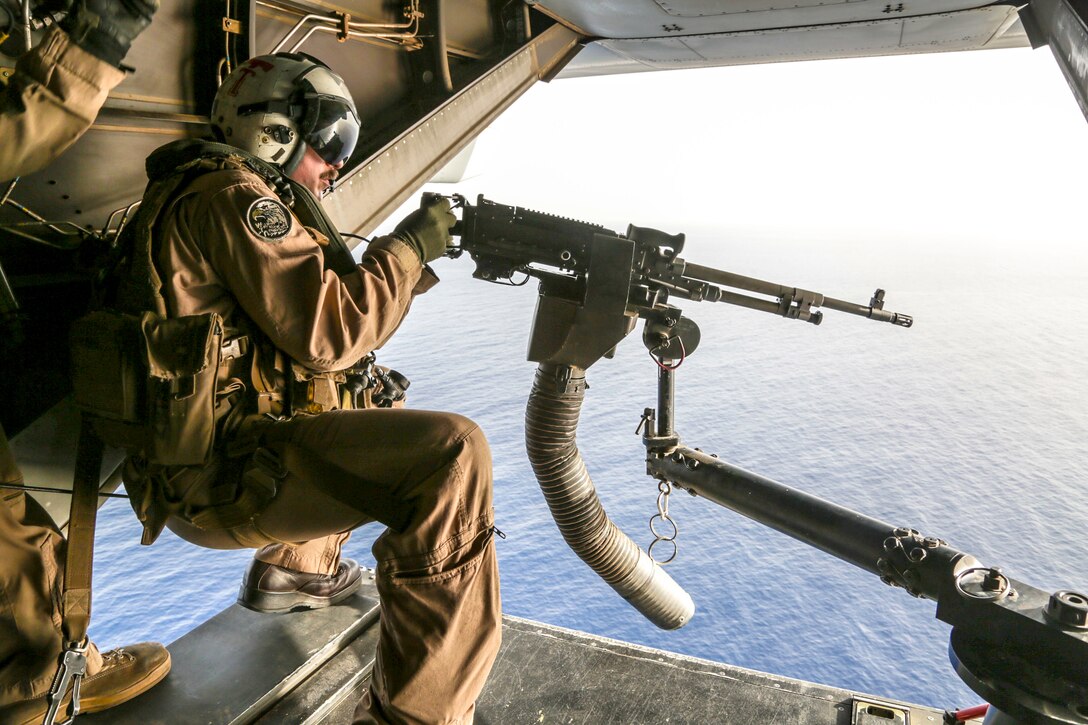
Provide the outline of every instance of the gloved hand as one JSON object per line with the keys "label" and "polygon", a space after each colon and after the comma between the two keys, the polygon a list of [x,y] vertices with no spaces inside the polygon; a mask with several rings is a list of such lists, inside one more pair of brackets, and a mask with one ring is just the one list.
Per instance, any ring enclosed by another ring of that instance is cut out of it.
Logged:
{"label": "gloved hand", "polygon": [[450,210],[450,201],[446,198],[439,197],[433,200],[424,201],[423,205],[403,219],[394,230],[394,235],[411,245],[419,255],[424,264],[442,256],[452,239],[450,229],[457,220]]}
{"label": "gloved hand", "polygon": [[68,12],[72,4],[72,0],[33,0],[31,3],[31,15],[36,19],[42,19],[47,16],[52,16],[64,12]]}
{"label": "gloved hand", "polygon": [[76,45],[102,60],[119,67],[133,40],[150,24],[153,15],[159,6],[159,0],[74,0],[70,10],[60,25]]}

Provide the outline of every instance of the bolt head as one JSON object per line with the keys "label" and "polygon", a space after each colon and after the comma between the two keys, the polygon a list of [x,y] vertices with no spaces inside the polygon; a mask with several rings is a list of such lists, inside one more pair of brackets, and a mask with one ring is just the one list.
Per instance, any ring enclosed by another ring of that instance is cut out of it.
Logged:
{"label": "bolt head", "polygon": [[1065,626],[1080,628],[1088,628],[1088,595],[1083,594],[1069,590],[1059,590],[1052,594],[1046,607],[1045,612],[1051,619]]}
{"label": "bolt head", "polygon": [[1000,591],[1004,588],[1006,580],[999,567],[994,567],[987,572],[981,584],[983,590],[993,592]]}

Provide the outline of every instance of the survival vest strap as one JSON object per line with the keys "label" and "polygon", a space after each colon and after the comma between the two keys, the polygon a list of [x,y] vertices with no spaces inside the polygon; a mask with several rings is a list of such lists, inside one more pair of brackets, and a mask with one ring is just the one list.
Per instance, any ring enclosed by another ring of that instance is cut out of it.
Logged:
{"label": "survival vest strap", "polygon": [[[227,329],[217,313],[169,318],[161,280],[154,261],[155,239],[163,209],[198,176],[221,169],[247,167],[271,181],[280,178],[274,168],[229,146],[195,141],[171,143],[152,154],[147,163],[149,182],[140,208],[117,242],[117,256],[107,265],[108,283],[98,309],[76,321],[71,331],[72,375],[76,402],[98,438],[129,453],[129,465],[138,462],[139,478],[133,478],[133,507],[144,525],[143,544],[153,542],[178,504],[170,498],[168,485],[171,472],[187,466],[206,466],[214,457],[217,429],[231,410],[244,408],[233,404],[249,384],[252,338]],[[246,385],[221,380],[221,372],[233,374],[237,367]]]}
{"label": "survival vest strap", "polygon": [[[274,418],[329,409],[328,401],[315,399],[315,377],[294,364],[258,330],[227,330],[216,313],[169,319],[155,260],[155,243],[163,211],[201,175],[224,169],[246,169],[263,179],[304,224],[329,239],[322,249],[326,268],[343,275],[356,267],[349,250],[309,190],[284,176],[278,168],[230,145],[187,139],[162,146],[147,159],[148,184],[141,207],[118,241],[119,259],[110,268],[113,285],[102,308],[78,321],[72,331],[73,373],[77,404],[90,416],[96,431],[105,442],[130,452],[126,473],[134,508],[144,527],[143,544],[154,542],[170,515],[180,515],[203,528],[230,528],[249,520],[274,494],[283,469],[259,458],[258,439],[232,437],[229,432],[251,413]],[[176,489],[175,479],[188,477],[181,467],[200,466],[211,480],[212,504],[194,508]]]}
{"label": "survival vest strap", "polygon": [[76,322],[72,337],[74,381],[78,406],[95,416],[97,428],[105,441],[162,466],[206,464],[214,449],[215,430],[229,405],[216,406],[217,376],[226,360],[241,373],[239,362],[246,359],[248,369],[236,376],[255,392],[248,411],[278,418],[291,416],[290,385],[303,376],[259,331],[227,330],[215,313],[169,319],[155,260],[155,242],[162,212],[202,174],[230,168],[249,170],[267,182],[285,204],[294,208],[302,223],[317,230],[330,241],[323,250],[326,267],[342,274],[355,267],[350,251],[309,190],[284,176],[278,168],[235,147],[201,140],[183,140],[162,146],[146,160],[149,183],[136,217],[124,230],[117,246],[120,257],[111,270],[113,289],[102,309]]}
{"label": "survival vest strap", "polygon": [[[200,465],[208,462],[213,450],[216,419],[216,394],[218,372],[223,356],[236,355],[249,344],[231,338],[218,313],[169,318],[162,292],[162,281],[154,263],[154,237],[161,212],[180,189],[200,174],[226,167],[226,157],[217,149],[205,149],[201,143],[182,142],[162,148],[148,159],[149,184],[140,208],[117,242],[121,258],[112,271],[112,298],[101,308],[76,321],[71,332],[73,382],[76,403],[90,418],[103,441],[157,465]],[[164,166],[172,166],[173,173],[164,173]]]}

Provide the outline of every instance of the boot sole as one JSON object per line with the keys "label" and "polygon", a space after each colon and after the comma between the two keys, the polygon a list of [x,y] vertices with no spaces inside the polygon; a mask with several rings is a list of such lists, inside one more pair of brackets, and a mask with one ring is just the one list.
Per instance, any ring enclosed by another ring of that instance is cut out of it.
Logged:
{"label": "boot sole", "polygon": [[271,592],[253,589],[248,589],[244,586],[240,589],[237,601],[239,605],[256,612],[269,613],[300,611],[324,608],[344,600],[356,592],[362,584],[362,575],[341,591],[330,597],[323,597],[311,595],[301,592]]}

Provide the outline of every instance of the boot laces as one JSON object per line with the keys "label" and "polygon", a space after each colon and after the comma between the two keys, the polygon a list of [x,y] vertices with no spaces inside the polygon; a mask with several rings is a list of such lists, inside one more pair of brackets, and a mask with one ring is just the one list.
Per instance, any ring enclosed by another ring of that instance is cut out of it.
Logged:
{"label": "boot laces", "polygon": [[109,667],[121,664],[133,660],[134,656],[123,648],[118,648],[108,651],[102,654],[103,665],[103,669]]}

